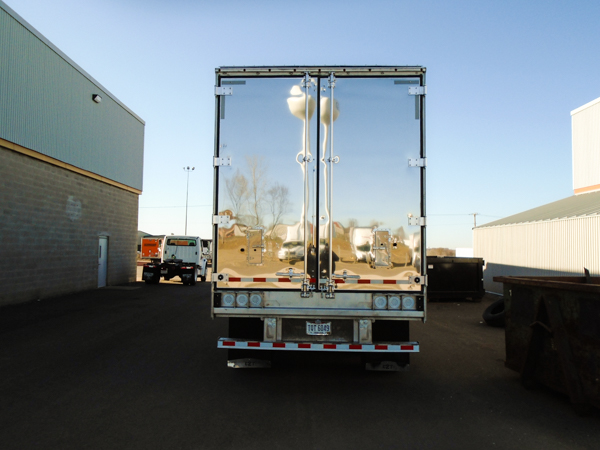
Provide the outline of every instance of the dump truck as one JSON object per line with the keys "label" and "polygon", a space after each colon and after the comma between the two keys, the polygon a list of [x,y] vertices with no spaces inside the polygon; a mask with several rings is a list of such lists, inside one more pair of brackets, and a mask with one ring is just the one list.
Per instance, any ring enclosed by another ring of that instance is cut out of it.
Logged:
{"label": "dump truck", "polygon": [[176,276],[180,278],[184,285],[195,285],[199,277],[202,282],[206,281],[207,260],[203,251],[200,238],[191,236],[146,236],[141,239],[141,257],[150,261],[143,265],[142,278],[148,284],[156,284],[160,282],[161,277],[168,281]]}
{"label": "dump truck", "polygon": [[237,368],[269,367],[276,352],[344,352],[358,354],[368,370],[400,370],[408,367],[411,353],[419,352],[419,343],[410,339],[409,323],[426,320],[427,302],[425,184],[426,157],[425,150],[425,68],[420,66],[277,66],[271,67],[220,67],[216,69],[215,101],[214,192],[213,231],[212,318],[229,321],[227,335],[218,337],[217,347],[227,350],[227,366]]}

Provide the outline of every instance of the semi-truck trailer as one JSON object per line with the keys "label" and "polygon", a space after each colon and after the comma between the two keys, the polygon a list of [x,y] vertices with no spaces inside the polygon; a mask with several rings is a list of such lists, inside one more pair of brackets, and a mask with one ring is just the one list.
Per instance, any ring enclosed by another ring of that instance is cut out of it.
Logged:
{"label": "semi-truck trailer", "polygon": [[425,68],[420,66],[277,66],[269,67],[220,67],[216,69],[214,175],[212,318],[229,320],[228,335],[219,337],[216,346],[227,350],[229,367],[268,367],[275,351],[359,352],[368,370],[397,370],[408,367],[410,354],[419,351],[419,343],[409,338],[409,323],[426,320],[427,305],[425,177],[426,163],[425,140]]}

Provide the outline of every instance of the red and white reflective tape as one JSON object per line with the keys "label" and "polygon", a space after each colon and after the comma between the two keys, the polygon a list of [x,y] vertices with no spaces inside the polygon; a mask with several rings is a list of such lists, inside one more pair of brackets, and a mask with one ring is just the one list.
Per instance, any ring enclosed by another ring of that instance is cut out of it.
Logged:
{"label": "red and white reflective tape", "polygon": [[[348,279],[344,280],[338,279],[334,279],[336,284],[373,284],[388,285],[411,284],[411,282],[407,280],[373,279]],[[285,282],[300,283],[303,278],[296,278],[292,279],[288,277],[284,278],[243,277],[229,277],[228,281],[231,282],[258,283],[266,283],[264,282],[277,283]],[[312,278],[310,280],[311,284],[316,284],[316,279]]]}
{"label": "red and white reflective tape", "polygon": [[316,343],[274,342],[250,341],[236,339],[220,338],[218,341],[218,348],[237,349],[278,350],[317,351],[359,352],[391,352],[395,353],[414,352],[419,352],[419,342],[409,342],[382,344],[351,344],[329,343]]}
{"label": "red and white reflective tape", "polygon": [[367,279],[353,279],[339,280],[337,279],[333,281],[337,283],[354,284],[383,284],[387,285],[392,284],[390,285],[405,284],[413,284],[407,280],[399,280],[381,279],[379,280],[375,279],[371,280]]}
{"label": "red and white reflective tape", "polygon": [[303,279],[280,278],[274,278],[252,277],[229,277],[228,282],[244,282],[251,283],[270,282],[274,283],[281,282],[301,282]]}

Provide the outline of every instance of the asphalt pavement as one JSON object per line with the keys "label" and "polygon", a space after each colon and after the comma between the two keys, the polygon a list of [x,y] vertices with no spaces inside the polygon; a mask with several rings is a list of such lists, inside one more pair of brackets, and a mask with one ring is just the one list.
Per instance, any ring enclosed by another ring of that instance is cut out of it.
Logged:
{"label": "asphalt pavement", "polygon": [[485,326],[480,314],[495,298],[487,297],[480,303],[450,301],[430,303],[427,323],[413,323],[410,338],[420,341],[421,353],[413,354],[409,371],[392,373],[366,372],[356,355],[293,354],[277,357],[272,369],[227,369],[225,352],[216,348],[217,337],[227,335],[227,321],[210,319],[210,283],[185,286],[174,280],[156,285],[135,284],[100,289],[0,310],[0,447],[4,449],[359,449],[383,448],[429,449],[595,449],[600,447],[600,412],[596,410],[588,417],[576,416],[566,397],[545,389],[526,390],[521,386],[518,374],[504,367],[504,329]]}

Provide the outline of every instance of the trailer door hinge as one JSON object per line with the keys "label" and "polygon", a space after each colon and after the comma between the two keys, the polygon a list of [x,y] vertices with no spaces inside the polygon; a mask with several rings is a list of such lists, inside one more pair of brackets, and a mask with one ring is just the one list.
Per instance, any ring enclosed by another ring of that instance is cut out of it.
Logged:
{"label": "trailer door hinge", "polygon": [[225,273],[213,273],[212,276],[212,281],[215,282],[228,282],[229,280],[229,274]]}
{"label": "trailer door hinge", "polygon": [[228,226],[230,221],[230,216],[228,215],[214,215],[213,218],[213,224],[216,225],[223,225]]}
{"label": "trailer door hinge", "polygon": [[413,217],[409,216],[408,221],[410,226],[426,226],[426,217]]}
{"label": "trailer door hinge", "polygon": [[427,276],[425,275],[415,275],[417,276],[413,276],[409,277],[409,282],[412,284],[425,285],[426,287],[427,283]]}
{"label": "trailer door hinge", "polygon": [[215,89],[215,95],[220,96],[222,95],[227,96],[233,95],[233,88],[230,86],[216,86]]}
{"label": "trailer door hinge", "polygon": [[408,94],[411,95],[426,95],[427,91],[427,87],[425,86],[412,86],[408,88]]}
{"label": "trailer door hinge", "polygon": [[215,167],[224,166],[230,166],[232,165],[231,161],[231,157],[214,157],[214,165]]}
{"label": "trailer door hinge", "polygon": [[415,159],[409,158],[408,163],[409,167],[426,167],[427,165],[427,158],[417,158]]}

